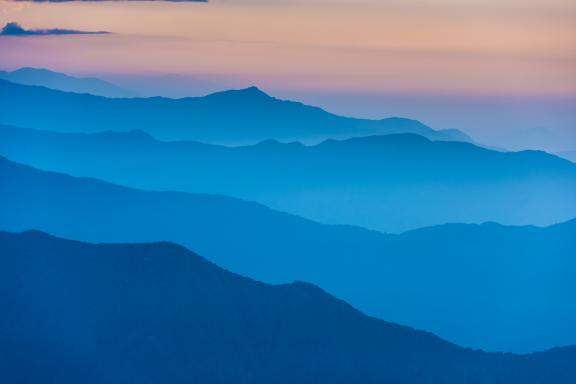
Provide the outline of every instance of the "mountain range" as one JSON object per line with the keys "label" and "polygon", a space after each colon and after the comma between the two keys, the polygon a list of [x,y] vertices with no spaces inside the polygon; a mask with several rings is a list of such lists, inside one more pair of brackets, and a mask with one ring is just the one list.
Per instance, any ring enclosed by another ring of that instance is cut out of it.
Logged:
{"label": "mountain range", "polygon": [[158,75],[118,74],[106,74],[103,78],[89,77],[77,77],[43,68],[24,67],[11,71],[0,71],[0,78],[19,84],[45,87],[66,92],[85,93],[99,96],[119,98],[132,97],[146,97],[163,96],[171,98],[180,98],[194,96],[202,96],[224,89],[232,88],[230,80],[220,76],[216,78],[195,77],[171,74]]}
{"label": "mountain range", "polygon": [[308,281],[347,301],[367,314],[430,331],[459,344],[492,350],[527,352],[562,345],[576,344],[576,302],[572,299],[576,286],[576,221],[543,228],[531,227],[509,227],[496,224],[470,225],[447,225],[413,231],[400,235],[387,235],[350,226],[325,225],[273,210],[258,204],[218,195],[196,194],[176,192],[149,192],[119,186],[96,180],[43,171],[0,158],[0,229],[11,231],[35,229],[78,240],[104,242],[145,242],[165,240],[181,243],[225,268],[269,283],[285,283],[295,280]]}
{"label": "mountain range", "polygon": [[435,140],[470,140],[466,134],[457,130],[436,131],[418,121],[401,118],[391,118],[379,120],[358,119],[334,115],[321,109],[296,102],[277,99],[268,95],[256,87],[221,92],[202,97],[191,97],[179,99],[171,99],[159,97],[147,98],[108,98],[92,95],[64,92],[43,87],[18,84],[0,79],[0,103],[3,107],[0,116],[0,123],[65,132],[96,132],[104,130],[123,131],[141,129],[158,138],[168,140],[193,140],[210,143],[231,144],[253,143],[268,139],[275,139],[284,141],[297,140],[308,142],[317,142],[327,138],[344,138],[377,134],[416,133]]}
{"label": "mountain range", "polygon": [[352,224],[382,231],[396,233],[428,226],[450,223],[479,223],[490,221],[511,225],[548,225],[576,218],[576,164],[539,151],[501,152],[482,148],[469,143],[432,141],[415,134],[375,136],[342,140],[328,140],[316,145],[306,145],[268,140],[252,146],[229,147],[190,142],[161,142],[141,131],[86,134],[49,132],[0,125],[0,154],[33,166],[80,176],[89,176],[132,187],[150,190],[171,190],[222,194],[259,202],[273,208],[329,224]]}
{"label": "mountain range", "polygon": [[261,283],[224,270],[182,247],[171,243],[135,244],[90,244],[56,238],[41,232],[29,231],[16,234],[0,231],[0,305],[3,311],[0,321],[0,381],[8,383],[161,383],[368,383],[429,384],[435,383],[508,384],[573,383],[576,379],[572,365],[576,358],[576,348],[563,348],[527,355],[491,354],[462,348],[444,341],[431,334],[368,317],[313,285],[299,282],[274,286]]}
{"label": "mountain range", "polygon": [[109,97],[129,97],[134,96],[134,94],[109,82],[93,77],[88,77],[80,78],[44,69],[24,67],[13,71],[0,71],[0,78],[15,83],[25,85],[40,86],[73,93],[90,94]]}

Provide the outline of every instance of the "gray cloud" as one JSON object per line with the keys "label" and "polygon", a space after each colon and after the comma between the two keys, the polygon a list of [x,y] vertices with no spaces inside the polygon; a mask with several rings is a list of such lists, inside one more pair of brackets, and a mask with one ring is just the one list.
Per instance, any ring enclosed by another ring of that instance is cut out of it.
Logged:
{"label": "gray cloud", "polygon": [[0,35],[5,36],[35,36],[58,35],[65,35],[88,34],[107,34],[111,32],[103,31],[84,31],[64,29],[55,28],[53,29],[26,29],[19,24],[15,22],[8,22],[3,28],[0,32]]}

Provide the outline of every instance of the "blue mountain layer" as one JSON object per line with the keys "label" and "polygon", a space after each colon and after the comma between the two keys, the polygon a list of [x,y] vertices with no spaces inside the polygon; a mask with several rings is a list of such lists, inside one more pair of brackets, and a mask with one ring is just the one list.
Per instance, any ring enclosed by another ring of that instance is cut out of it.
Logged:
{"label": "blue mountain layer", "polygon": [[460,344],[489,350],[534,351],[560,345],[576,344],[576,303],[573,299],[576,281],[576,221],[543,228],[531,227],[509,227],[496,224],[472,225],[449,225],[414,231],[399,235],[385,235],[355,227],[324,225],[269,209],[261,205],[218,195],[195,194],[174,192],[148,192],[119,186],[97,180],[41,171],[0,158],[0,229],[12,231],[37,229],[73,239],[102,242],[145,242],[167,240],[180,243],[200,253],[223,267],[266,282],[284,283],[296,280],[313,282],[370,315],[427,330]]}
{"label": "blue mountain layer", "polygon": [[271,286],[226,271],[182,247],[168,243],[138,244],[91,244],[59,239],[36,230],[18,234],[0,232],[0,305],[3,309],[0,324],[0,378],[1,382],[86,383],[272,383],[379,383],[386,382],[418,384],[437,383],[514,384],[574,383],[576,350],[571,347],[529,355],[490,354],[458,347],[429,334],[368,317],[313,285],[298,282],[284,285]]}
{"label": "blue mountain layer", "polygon": [[158,97],[144,98],[111,99],[87,94],[68,93],[37,86],[29,86],[0,80],[0,105],[4,106],[0,114],[0,123],[66,132],[93,132],[105,130],[126,131],[141,129],[161,139],[174,140],[195,140],[204,142],[234,144],[255,142],[268,139],[275,139],[284,141],[297,140],[311,142],[331,138],[342,138],[378,134],[415,133],[439,140],[457,140],[470,139],[460,131],[436,131],[417,121],[398,118],[378,120],[364,120],[333,115],[319,108],[305,105],[301,103],[276,99],[255,87],[217,93],[202,97],[171,99]]}
{"label": "blue mountain layer", "polygon": [[0,153],[30,165],[80,176],[89,176],[137,188],[155,190],[173,190],[222,194],[259,202],[271,207],[329,224],[351,224],[387,232],[401,232],[422,227],[454,222],[477,223],[492,221],[510,225],[549,225],[576,217],[576,164],[539,151],[499,152],[460,142],[435,142],[414,134],[375,136],[342,140],[328,140],[313,146],[267,140],[255,145],[232,148],[187,141],[173,142],[158,141],[142,131],[83,134],[66,134],[4,126],[0,126]]}

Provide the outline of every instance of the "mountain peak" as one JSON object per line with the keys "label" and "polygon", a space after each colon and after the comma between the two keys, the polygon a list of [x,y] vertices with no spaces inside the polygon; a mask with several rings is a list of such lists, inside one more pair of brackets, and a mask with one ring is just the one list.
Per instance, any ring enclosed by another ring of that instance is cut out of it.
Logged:
{"label": "mountain peak", "polygon": [[8,73],[16,77],[16,80],[29,79],[51,79],[70,80],[78,78],[62,73],[53,71],[49,69],[45,68],[26,67],[22,67]]}
{"label": "mountain peak", "polygon": [[43,73],[49,73],[53,74],[58,72],[55,72],[45,68],[25,67],[21,67],[11,72],[14,73],[30,73],[34,72]]}
{"label": "mountain peak", "polygon": [[246,94],[258,95],[265,96],[269,97],[269,95],[262,90],[256,86],[252,86],[242,89],[240,89],[237,91]]}
{"label": "mountain peak", "polygon": [[263,100],[272,99],[274,98],[263,91],[259,88],[255,86],[250,86],[250,87],[238,89],[228,90],[211,94],[207,97],[235,97],[240,96],[244,98],[250,100],[254,100],[261,99]]}

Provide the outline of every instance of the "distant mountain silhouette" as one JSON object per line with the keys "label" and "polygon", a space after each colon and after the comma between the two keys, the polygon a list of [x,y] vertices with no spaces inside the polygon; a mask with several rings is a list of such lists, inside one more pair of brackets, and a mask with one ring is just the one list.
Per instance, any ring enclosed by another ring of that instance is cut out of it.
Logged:
{"label": "distant mountain silhouette", "polygon": [[147,192],[118,186],[93,179],[79,178],[38,170],[0,158],[0,229],[12,231],[39,229],[60,236],[88,241],[123,242],[173,241],[186,245],[227,269],[268,282],[283,283],[298,280],[317,284],[371,315],[434,332],[461,345],[479,347],[491,350],[532,351],[560,345],[576,344],[576,301],[572,300],[576,287],[576,220],[547,228],[527,227],[508,227],[495,224],[473,225],[447,225],[395,235],[387,235],[354,227],[324,225],[269,209],[261,205],[222,196],[171,192]]}
{"label": "distant mountain silhouette", "polygon": [[234,148],[190,142],[159,142],[142,131],[83,134],[63,134],[0,126],[0,153],[30,165],[80,176],[89,176],[142,189],[217,193],[260,202],[271,207],[327,223],[358,225],[387,232],[396,232],[452,222],[477,223],[493,221],[511,225],[549,225],[576,217],[576,165],[544,152],[528,151],[514,153],[488,150],[467,143],[430,141],[417,135],[392,135],[357,138],[340,141],[329,140],[315,146],[305,146],[298,143],[284,144],[270,139],[256,145]]}
{"label": "distant mountain silhouette", "polygon": [[343,138],[378,134],[415,133],[436,140],[461,140],[466,137],[461,131],[436,131],[414,120],[396,118],[379,120],[364,120],[333,115],[321,109],[295,102],[276,99],[254,87],[217,93],[202,97],[193,97],[180,99],[152,98],[110,99],[96,96],[62,92],[41,87],[28,86],[0,80],[0,103],[3,107],[0,116],[0,123],[66,132],[93,132],[105,130],[126,131],[141,129],[161,139],[176,140],[194,140],[206,142],[231,144],[252,143],[267,139],[275,139],[284,141],[297,140],[312,142],[330,138]]}
{"label": "distant mountain silhouette", "polygon": [[126,97],[135,96],[132,93],[106,81],[92,77],[88,78],[82,78],[74,77],[45,69],[24,67],[13,71],[0,71],[0,78],[11,82],[25,85],[40,86],[68,92],[83,93],[111,97]]}
{"label": "distant mountain silhouette", "polygon": [[226,271],[182,247],[168,243],[140,244],[90,244],[59,239],[36,230],[18,234],[0,232],[0,305],[2,309],[0,320],[0,378],[1,382],[96,383],[363,383],[508,384],[573,383],[576,378],[576,348],[558,349],[526,356],[491,354],[460,348],[429,334],[368,317],[313,285],[298,282],[284,285],[270,286]]}

